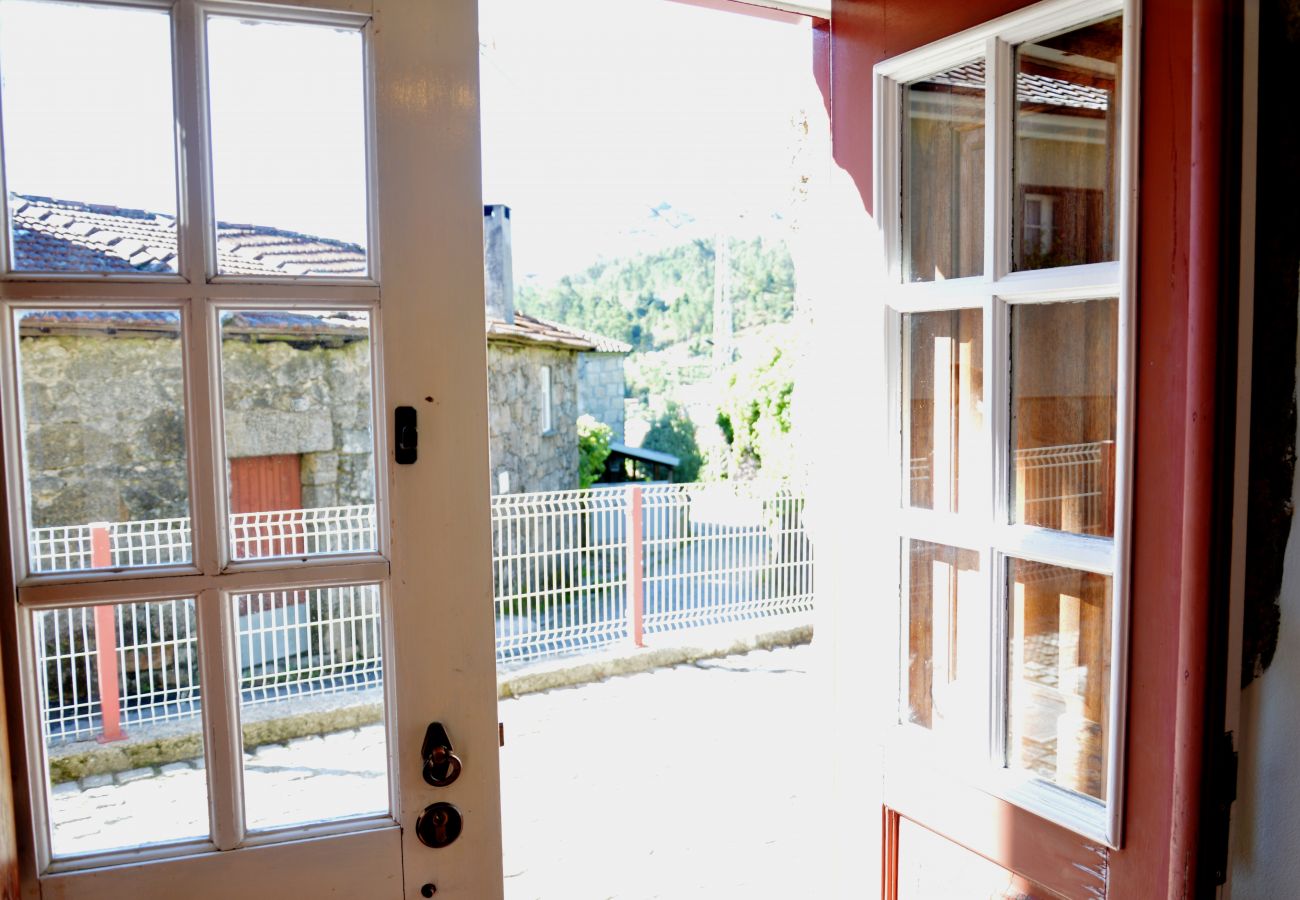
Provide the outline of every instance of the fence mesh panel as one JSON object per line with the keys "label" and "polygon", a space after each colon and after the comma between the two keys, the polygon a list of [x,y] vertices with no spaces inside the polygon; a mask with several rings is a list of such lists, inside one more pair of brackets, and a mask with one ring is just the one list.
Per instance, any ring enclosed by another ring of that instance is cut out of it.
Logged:
{"label": "fence mesh panel", "polygon": [[[635,587],[643,599],[640,619],[646,634],[778,615],[810,613],[813,600],[813,554],[802,522],[803,498],[786,488],[739,484],[614,487],[498,496],[491,499],[496,657],[502,665],[604,647],[631,639]],[[382,683],[382,636],[378,590],[374,585],[249,593],[236,597],[243,704],[374,687]],[[122,605],[115,615],[123,726],[195,715],[199,707],[197,643],[192,600]],[[45,724],[50,740],[76,740],[99,733],[101,714],[96,673],[95,621],[90,608],[38,613],[38,661],[45,680]],[[237,558],[364,551],[377,548],[373,505],[232,515],[232,545]],[[165,565],[189,560],[191,537],[188,518],[33,529],[29,540],[35,572],[93,567],[94,529],[108,529],[113,566]],[[641,495],[640,516],[633,518],[633,491]],[[635,540],[642,569],[630,570]]]}

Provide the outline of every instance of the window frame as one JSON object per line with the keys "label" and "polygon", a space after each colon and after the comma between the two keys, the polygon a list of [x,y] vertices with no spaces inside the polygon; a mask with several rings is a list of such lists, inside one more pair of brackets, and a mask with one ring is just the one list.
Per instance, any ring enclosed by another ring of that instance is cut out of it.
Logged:
{"label": "window frame", "polygon": [[[887,337],[889,461],[896,484],[892,533],[901,553],[896,579],[895,633],[900,643],[897,712],[889,740],[906,748],[897,758],[923,760],[961,772],[966,783],[1115,849],[1122,843],[1128,639],[1136,330],[1136,237],[1140,4],[1135,0],[1047,0],[875,65],[873,76],[873,193],[884,269],[880,299]],[[1015,94],[1005,95],[1005,86],[1014,84],[1015,46],[1117,14],[1123,14],[1118,153],[1116,261],[1022,271],[1013,270]],[[1011,523],[1010,316],[1013,305],[1117,298],[1117,412],[1114,537],[1100,538]],[[1106,736],[1105,802],[1093,800],[1006,764],[1010,625],[1008,560],[1012,557],[1111,575],[1110,682],[1107,689],[1109,732]],[[905,85],[977,59],[985,60],[984,274],[926,282],[907,282],[904,277]],[[976,464],[987,474],[990,489],[976,509],[955,514],[907,507],[909,455],[904,448],[904,316],[918,312],[982,309],[985,425]],[[909,540],[929,541],[978,552],[988,586],[988,609],[976,612],[973,627],[988,630],[988,659],[972,661],[988,675],[986,734],[976,736],[988,752],[964,754],[905,721],[906,595],[906,547]]]}
{"label": "window frame", "polygon": [[[195,285],[302,285],[310,289],[331,286],[377,288],[380,268],[379,247],[376,104],[373,50],[373,18],[369,13],[352,11],[331,0],[316,0],[316,6],[295,6],[244,0],[76,0],[93,7],[140,9],[169,15],[176,192],[177,272],[63,272],[14,269],[12,257],[12,223],[5,173],[3,108],[0,104],[0,281],[45,283],[138,284],[156,285],[167,296],[166,286]],[[365,276],[282,275],[221,275],[218,270],[214,192],[206,23],[211,16],[255,18],[261,20],[354,29],[361,33],[364,112],[367,268]]]}
{"label": "window frame", "polygon": [[542,411],[541,432],[543,436],[552,434],[554,429],[553,376],[552,367],[548,364],[540,366],[539,372],[541,387]]}
{"label": "window frame", "polygon": [[[117,865],[161,860],[345,834],[399,829],[402,790],[395,669],[397,639],[391,581],[392,535],[389,515],[376,515],[376,549],[315,556],[235,560],[228,537],[229,497],[224,420],[220,315],[237,309],[363,311],[369,315],[370,409],[376,509],[388,509],[389,464],[383,313],[379,280],[377,138],[373,13],[347,10],[330,0],[321,8],[220,0],[74,0],[83,5],[161,10],[170,14],[174,114],[177,138],[177,273],[25,272],[10,269],[10,218],[0,150],[0,424],[7,485],[1,483],[9,529],[15,631],[27,774],[26,794],[37,879]],[[180,317],[188,500],[192,531],[190,563],[33,573],[29,563],[26,471],[16,315],[23,310],[95,309],[174,310]],[[368,255],[369,275],[363,279],[320,276],[216,276],[207,90],[206,16],[212,13],[359,29],[363,39]],[[52,852],[45,747],[33,619],[44,610],[183,599],[194,600],[202,703],[200,717],[208,779],[209,834],[205,837],[55,857]],[[344,588],[372,584],[378,588],[388,769],[388,811],[248,832],[244,822],[237,624],[233,598],[245,592]]]}

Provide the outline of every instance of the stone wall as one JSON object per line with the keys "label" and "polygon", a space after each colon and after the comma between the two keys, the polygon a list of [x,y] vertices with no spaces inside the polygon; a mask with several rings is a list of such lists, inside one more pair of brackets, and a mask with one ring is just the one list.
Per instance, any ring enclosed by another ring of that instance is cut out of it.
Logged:
{"label": "stone wall", "polygon": [[[38,527],[188,516],[181,348],[177,337],[91,334],[23,337],[20,342],[27,470],[31,485],[32,526]],[[374,502],[374,484],[369,432],[370,402],[368,340],[340,342],[226,341],[223,351],[227,375],[227,434],[231,457],[301,453],[302,502],[304,507]]]}
{"label": "stone wall", "polygon": [[[577,408],[577,352],[548,347],[518,344],[494,340],[488,342],[489,445],[492,494],[501,491],[501,472],[508,472],[509,493],[576,489],[578,485]],[[552,429],[544,434],[542,430],[542,393],[540,368],[550,365],[553,403]]]}
{"label": "stone wall", "polygon": [[356,340],[336,346],[317,344],[291,344],[282,340],[265,341],[226,341],[223,347],[227,444],[230,457],[301,454],[302,503],[305,508],[374,503],[371,421],[370,349],[368,340]]}
{"label": "stone wall", "polygon": [[138,337],[82,336],[23,337],[20,342],[26,469],[29,482],[32,526],[37,527],[188,516],[181,343],[177,336]]}
{"label": "stone wall", "polygon": [[625,434],[624,415],[625,386],[624,363],[626,353],[579,353],[578,358],[578,415],[589,414],[612,428],[614,441],[623,442]]}
{"label": "stone wall", "polygon": [[[175,336],[88,334],[23,337],[20,341],[27,469],[31,485],[33,527],[188,516],[181,346]],[[372,503],[375,498],[370,436],[369,342],[363,339],[318,342],[254,339],[224,342],[226,439],[231,458],[300,454],[303,507]],[[492,491],[499,491],[498,472],[509,471],[509,492],[573,489],[577,487],[578,358],[591,354],[490,340],[488,344]],[[542,435],[540,367],[552,367],[553,428]],[[607,412],[597,417],[614,424]]]}

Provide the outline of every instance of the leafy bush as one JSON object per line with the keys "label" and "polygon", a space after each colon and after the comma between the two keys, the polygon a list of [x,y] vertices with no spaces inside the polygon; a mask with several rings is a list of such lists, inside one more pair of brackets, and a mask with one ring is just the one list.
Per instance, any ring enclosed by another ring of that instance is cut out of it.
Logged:
{"label": "leafy bush", "polygon": [[716,420],[725,440],[726,456],[721,462],[721,477],[737,479],[752,477],[760,471],[765,478],[786,479],[792,475],[795,464],[791,435],[794,386],[792,357],[779,345],[756,365],[740,363],[729,377]]}
{"label": "leafy bush", "polygon": [[678,483],[693,482],[697,480],[703,463],[703,457],[697,442],[695,425],[685,411],[678,405],[670,402],[665,410],[651,425],[642,442],[643,448],[671,454],[679,458],[679,464],[673,472],[673,481]]}
{"label": "leafy bush", "polygon": [[604,469],[605,462],[610,453],[610,444],[613,434],[612,428],[589,415],[582,415],[577,422],[579,453],[579,483],[581,488],[588,488],[599,478]]}

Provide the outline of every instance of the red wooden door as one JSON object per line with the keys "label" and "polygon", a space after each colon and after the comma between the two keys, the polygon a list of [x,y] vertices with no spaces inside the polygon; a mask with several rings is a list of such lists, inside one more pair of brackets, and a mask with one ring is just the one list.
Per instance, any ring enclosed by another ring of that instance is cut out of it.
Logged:
{"label": "red wooden door", "polygon": [[[301,522],[282,514],[301,509],[301,457],[295,453],[266,456],[230,459],[230,510],[234,519],[241,520],[239,531],[241,536],[256,536],[256,543],[241,541],[235,545],[238,556],[262,558],[303,552],[305,547]],[[267,513],[261,517],[253,514]]]}
{"label": "red wooden door", "polygon": [[[1222,35],[1232,31],[1223,3],[1152,0],[1124,5],[1123,16],[1139,17],[1137,90],[1133,244],[1126,250],[1133,265],[1132,302],[1131,487],[1117,514],[1126,534],[1117,536],[1129,561],[1115,576],[1128,601],[1122,630],[1127,649],[1111,674],[1121,686],[1109,722],[1124,734],[1109,767],[1119,767],[1119,822],[1112,839],[1099,840],[1040,808],[1032,813],[1013,791],[985,790],[888,742],[883,766],[883,895],[889,898],[990,896],[984,885],[996,883],[1011,896],[1146,898],[1191,896],[1196,877],[1205,717],[1205,655],[1212,542],[1216,360],[1214,325],[1219,306],[1218,277],[1223,198],[1219,186],[1224,60]],[[878,196],[877,148],[882,146],[874,111],[880,88],[875,68],[885,61],[1030,6],[1020,0],[834,0],[830,47],[821,48],[836,164],[851,178],[865,214],[884,230],[894,225],[878,220],[895,212],[891,196]],[[913,477],[930,478],[929,461],[914,461]],[[1118,501],[1103,489],[1099,507],[1108,515]],[[1101,469],[1115,466],[1112,446],[1101,450]],[[1048,15],[1068,10],[1069,3],[1039,4]]]}
{"label": "red wooden door", "polygon": [[267,511],[301,509],[301,491],[300,456],[295,453],[268,456],[235,458],[230,461],[230,500],[232,513],[251,513]]}

